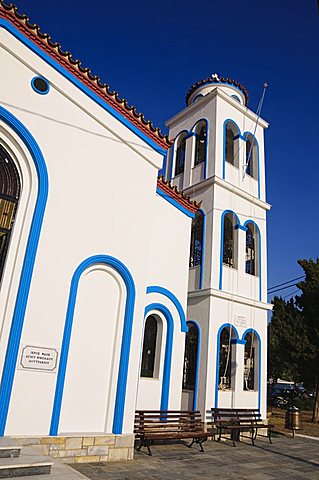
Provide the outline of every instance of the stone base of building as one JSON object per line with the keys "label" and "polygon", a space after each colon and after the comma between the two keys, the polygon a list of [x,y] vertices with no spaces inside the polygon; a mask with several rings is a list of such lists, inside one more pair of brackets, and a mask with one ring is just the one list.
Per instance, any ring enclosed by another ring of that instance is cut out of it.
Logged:
{"label": "stone base of building", "polygon": [[129,460],[133,459],[134,447],[134,434],[128,434],[117,435],[113,434],[102,434],[98,435],[90,434],[76,434],[72,435],[35,437],[23,436],[19,436],[9,437],[17,444],[23,446],[31,446],[35,448],[45,455],[49,455],[54,458],[68,464],[76,463],[103,462],[125,460]]}

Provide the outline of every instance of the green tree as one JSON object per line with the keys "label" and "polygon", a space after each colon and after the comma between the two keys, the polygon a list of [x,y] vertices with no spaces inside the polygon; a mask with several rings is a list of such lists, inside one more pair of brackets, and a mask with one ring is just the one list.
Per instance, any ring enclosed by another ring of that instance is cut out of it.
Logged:
{"label": "green tree", "polygon": [[279,377],[297,382],[302,382],[306,385],[316,389],[313,416],[313,421],[319,422],[319,259],[315,260],[298,260],[299,265],[304,269],[306,279],[298,284],[302,294],[288,301],[277,297],[273,298],[273,313],[269,328],[268,376],[276,381]]}

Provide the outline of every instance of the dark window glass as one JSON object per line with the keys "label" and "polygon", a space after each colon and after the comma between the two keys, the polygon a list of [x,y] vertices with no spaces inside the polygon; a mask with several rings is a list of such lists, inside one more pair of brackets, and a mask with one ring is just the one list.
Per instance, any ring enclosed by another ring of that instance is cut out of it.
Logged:
{"label": "dark window glass", "polygon": [[245,338],[246,342],[245,346],[244,359],[244,390],[254,390],[255,386],[255,349],[253,345],[253,341],[252,334],[248,333]]}
{"label": "dark window glass", "polygon": [[253,275],[256,275],[256,257],[255,244],[254,229],[249,225],[247,226],[246,237],[246,254],[245,269],[246,273]]}
{"label": "dark window glass", "polygon": [[202,255],[203,229],[203,216],[201,212],[197,212],[192,222],[191,237],[190,259],[189,264],[190,267],[202,264],[201,263]]}
{"label": "dark window glass", "polygon": [[207,137],[207,133],[206,124],[204,124],[201,128],[199,132],[196,136],[195,156],[195,160],[194,164],[195,166],[203,162],[205,162],[206,158],[206,151]]}
{"label": "dark window glass", "polygon": [[44,79],[40,77],[36,77],[33,81],[33,85],[35,89],[36,90],[41,93],[47,93],[49,89],[49,85],[47,81]]}
{"label": "dark window glass", "polygon": [[0,145],[0,282],[2,277],[6,258],[10,241],[11,234],[15,218],[18,202],[20,195],[20,180],[18,171],[12,159],[6,150]]}
{"label": "dark window glass", "polygon": [[223,263],[231,267],[234,267],[234,228],[233,224],[232,217],[226,214],[224,218],[224,230],[223,253]]}
{"label": "dark window glass", "polygon": [[235,165],[235,134],[232,127],[230,123],[227,123],[226,128],[226,161],[233,165]]}
{"label": "dark window glass", "polygon": [[225,327],[222,331],[220,335],[220,344],[219,367],[219,389],[231,389],[231,337],[229,327]]}
{"label": "dark window glass", "polygon": [[176,150],[176,157],[175,176],[176,176],[184,172],[185,157],[186,145],[186,137],[183,137],[180,141],[180,142]]}
{"label": "dark window glass", "polygon": [[142,357],[141,373],[141,377],[154,377],[155,350],[156,352],[157,327],[157,322],[155,317],[151,315],[147,318],[145,322],[145,326]]}
{"label": "dark window glass", "polygon": [[198,342],[198,328],[194,325],[190,325],[189,330],[186,334],[185,345],[184,370],[183,371],[183,389],[195,391],[196,373],[197,362]]}
{"label": "dark window glass", "polygon": [[254,150],[253,152],[251,137],[247,137],[246,144],[246,171],[247,175],[254,177]]}

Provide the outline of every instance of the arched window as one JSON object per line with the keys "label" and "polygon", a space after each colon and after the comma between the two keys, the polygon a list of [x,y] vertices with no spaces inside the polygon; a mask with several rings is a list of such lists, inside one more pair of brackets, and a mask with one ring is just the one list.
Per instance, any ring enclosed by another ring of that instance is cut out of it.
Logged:
{"label": "arched window", "polygon": [[188,332],[186,333],[185,344],[184,368],[183,373],[183,384],[182,388],[185,390],[195,391],[196,375],[197,364],[198,342],[198,330],[195,324],[190,324]]}
{"label": "arched window", "polygon": [[203,235],[203,214],[199,211],[197,211],[195,217],[192,221],[191,237],[190,256],[189,266],[192,267],[201,264],[202,257],[203,251],[202,253]]}
{"label": "arched window", "polygon": [[227,122],[226,126],[226,130],[225,155],[225,161],[238,168],[239,164],[239,144],[238,146],[239,138],[239,132],[237,128],[233,122]]}
{"label": "arched window", "polygon": [[220,332],[220,336],[219,343],[220,341],[219,358],[219,371],[218,388],[222,390],[231,389],[232,368],[231,347],[232,333],[230,327],[226,327]]}
{"label": "arched window", "polygon": [[246,136],[246,174],[256,179],[258,179],[258,147],[255,139],[253,135],[249,133]]}
{"label": "arched window", "polygon": [[234,227],[236,227],[236,217],[232,213],[228,213],[224,216],[223,233],[224,237],[223,238],[223,263],[228,266],[233,268],[237,268],[237,254],[238,234],[238,230]]}
{"label": "arched window", "polygon": [[258,243],[259,238],[258,233],[256,227],[253,223],[249,223],[245,225],[247,229],[246,232],[246,249],[245,268],[245,272],[251,275],[258,275],[259,273],[257,267]]}
{"label": "arched window", "polygon": [[196,132],[195,154],[195,159],[194,164],[195,166],[201,163],[206,161],[206,157],[207,137],[207,131],[206,122],[200,122],[199,126],[196,129],[195,134]]}
{"label": "arched window", "polygon": [[244,356],[244,390],[256,390],[256,386],[255,382],[256,376],[255,372],[256,368],[256,360],[255,356],[256,352],[256,348],[258,343],[258,339],[254,333],[255,332],[250,332],[246,334],[245,339],[246,340]]}
{"label": "arched window", "polygon": [[185,159],[186,149],[186,133],[180,135],[180,137],[177,142],[175,166],[175,176],[176,176],[184,172]]}
{"label": "arched window", "polygon": [[142,359],[141,370],[141,377],[154,377],[155,355],[156,351],[157,335],[157,321],[154,315],[150,315],[145,322],[144,338],[143,345]]}
{"label": "arched window", "polygon": [[12,159],[6,150],[0,145],[0,282],[2,278],[12,230],[14,222],[21,190],[19,174],[17,169]]}

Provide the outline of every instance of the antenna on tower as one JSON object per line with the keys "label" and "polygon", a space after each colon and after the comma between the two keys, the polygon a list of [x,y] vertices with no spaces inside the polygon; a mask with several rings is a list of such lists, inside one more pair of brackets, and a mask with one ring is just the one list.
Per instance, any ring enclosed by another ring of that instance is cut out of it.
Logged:
{"label": "antenna on tower", "polygon": [[257,117],[254,129],[253,136],[251,144],[246,161],[246,163],[244,166],[243,178],[244,178],[247,171],[249,169],[251,156],[253,147],[254,146],[256,130],[258,125],[258,122],[260,117],[263,104],[266,91],[269,85],[266,81],[263,85],[263,90],[261,98],[258,105],[256,113]]}

